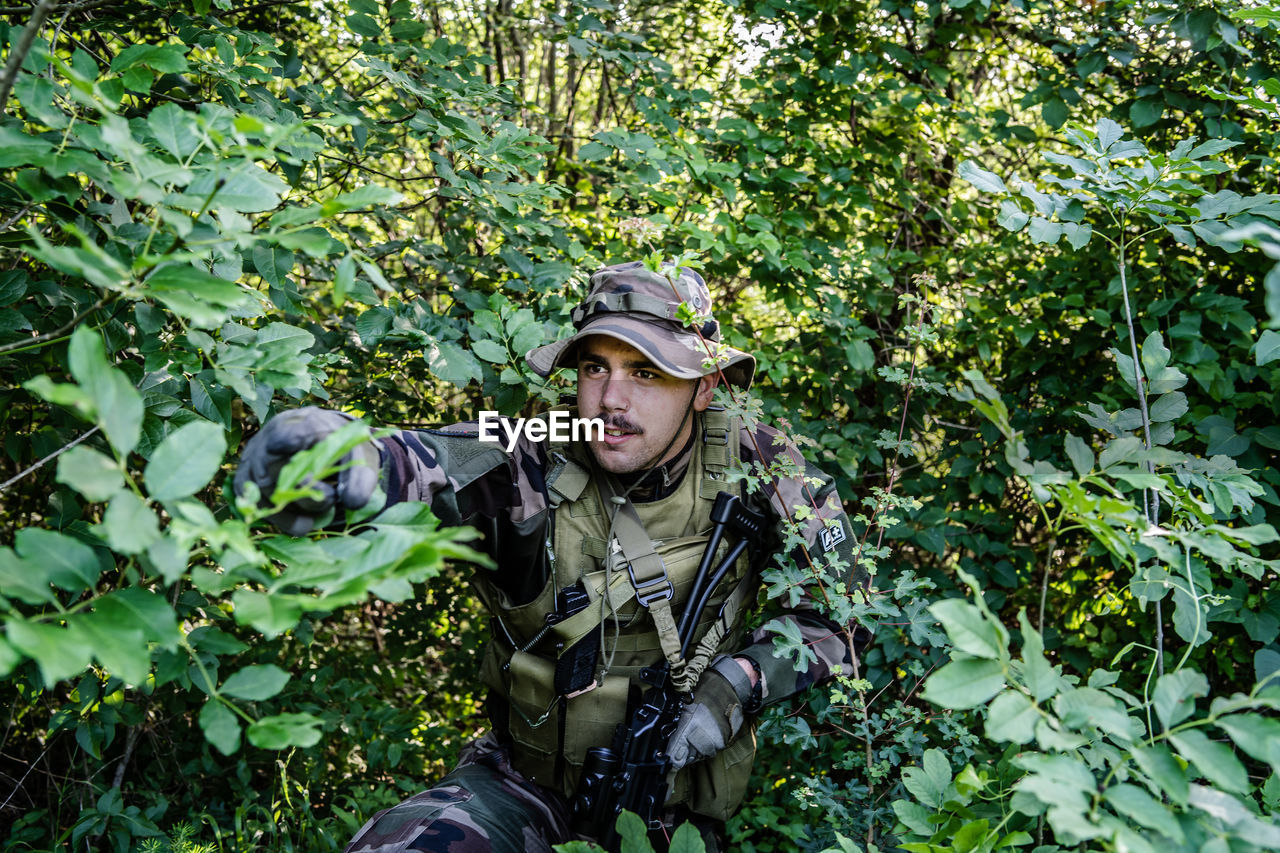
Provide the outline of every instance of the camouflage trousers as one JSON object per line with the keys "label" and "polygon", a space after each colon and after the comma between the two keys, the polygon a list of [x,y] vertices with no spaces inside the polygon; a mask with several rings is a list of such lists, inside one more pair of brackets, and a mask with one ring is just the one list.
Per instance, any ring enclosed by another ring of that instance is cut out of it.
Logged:
{"label": "camouflage trousers", "polygon": [[[511,766],[509,755],[491,732],[468,745],[459,757],[459,765],[431,788],[373,816],[346,847],[343,853],[401,853],[405,851],[430,851],[444,853],[551,853],[553,846],[580,838],[569,829],[569,806],[558,793],[532,783]],[[720,835],[724,825],[686,813],[680,819],[668,814],[668,827],[693,817],[708,853],[724,850]],[[666,850],[665,839],[655,839],[655,849]]]}
{"label": "camouflage trousers", "polygon": [[436,851],[440,853],[528,853],[551,853],[552,846],[575,839],[569,828],[567,803],[557,793],[531,783],[512,767],[507,752],[491,733],[467,746],[460,757],[458,766],[429,789],[375,815],[357,834],[343,853],[400,853],[404,851]]}

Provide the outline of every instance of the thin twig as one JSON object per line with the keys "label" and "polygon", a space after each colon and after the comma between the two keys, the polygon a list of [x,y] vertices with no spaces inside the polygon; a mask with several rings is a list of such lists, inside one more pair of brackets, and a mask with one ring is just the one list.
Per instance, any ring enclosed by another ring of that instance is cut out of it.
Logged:
{"label": "thin twig", "polygon": [[40,29],[56,5],[56,0],[41,0],[32,10],[31,17],[24,26],[22,34],[17,44],[13,46],[3,71],[0,75],[0,115],[5,112],[8,100],[21,66],[30,50]]}
{"label": "thin twig", "polygon": [[24,216],[35,206],[35,202],[29,202],[21,209],[3,223],[0,223],[0,232],[5,232],[20,219]]}
{"label": "thin twig", "polygon": [[121,788],[127,766],[135,749],[139,736],[141,725],[136,725],[128,728],[123,754],[116,768],[113,779],[112,788]]}
{"label": "thin twig", "polygon": [[110,297],[102,297],[91,306],[73,317],[69,322],[51,332],[29,339],[23,339],[0,346],[0,354],[14,350],[22,349],[37,343],[42,343],[57,338],[70,331],[83,319],[104,306],[110,301]]}
{"label": "thin twig", "polygon": [[0,803],[0,811],[7,807],[15,795],[20,791],[25,780],[50,750],[51,746],[47,745],[41,753],[28,767],[26,771],[13,789],[3,803]]}
{"label": "thin twig", "polygon": [[99,427],[95,426],[71,442],[28,467],[0,485],[0,493],[7,488],[68,450],[78,445],[99,431]]}

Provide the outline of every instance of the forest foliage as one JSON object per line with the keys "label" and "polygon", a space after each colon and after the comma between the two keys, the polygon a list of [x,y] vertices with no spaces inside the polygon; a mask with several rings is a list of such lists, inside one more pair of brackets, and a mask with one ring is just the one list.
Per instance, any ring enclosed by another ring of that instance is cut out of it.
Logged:
{"label": "forest foliage", "polygon": [[[646,253],[693,258],[715,290],[728,342],[761,360],[753,395],[730,404],[788,429],[836,480],[874,574],[871,598],[814,568],[779,563],[765,576],[768,597],[821,583],[835,614],[856,616],[875,636],[859,669],[765,713],[751,796],[728,827],[731,849],[750,851],[1280,850],[1280,594],[1269,587],[1277,565],[1280,331],[1280,7],[1249,1],[899,0],[488,0],[482,2],[42,0],[5,9],[0,96],[0,822],[10,850],[337,850],[374,811],[424,787],[484,725],[476,670],[486,628],[466,584],[475,561],[467,531],[440,529],[426,507],[406,505],[304,538],[285,537],[264,521],[376,427],[453,423],[488,408],[529,415],[561,393],[522,364],[523,351],[561,335],[593,269]],[[362,418],[292,464],[265,508],[233,497],[228,480],[243,440],[276,411],[321,403]]]}

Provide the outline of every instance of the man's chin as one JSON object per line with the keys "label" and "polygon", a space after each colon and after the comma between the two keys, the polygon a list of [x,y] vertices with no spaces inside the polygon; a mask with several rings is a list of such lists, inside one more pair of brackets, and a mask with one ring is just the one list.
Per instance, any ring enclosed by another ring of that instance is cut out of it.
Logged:
{"label": "man's chin", "polygon": [[589,448],[597,464],[606,471],[613,474],[628,474],[633,473],[641,469],[641,463],[637,462],[632,454],[619,452],[596,442],[590,442]]}

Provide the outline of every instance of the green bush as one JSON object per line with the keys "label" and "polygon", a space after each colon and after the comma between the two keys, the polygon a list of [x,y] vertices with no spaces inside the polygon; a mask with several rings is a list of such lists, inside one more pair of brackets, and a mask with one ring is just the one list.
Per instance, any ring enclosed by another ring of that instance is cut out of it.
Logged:
{"label": "green bush", "polygon": [[[274,411],[311,402],[343,409],[380,428],[451,422],[486,408],[527,414],[558,394],[523,367],[521,352],[560,333],[591,269],[645,252],[697,255],[724,306],[727,342],[760,355],[756,393],[732,404],[787,428],[838,482],[879,593],[868,602],[840,584],[841,567],[775,566],[769,594],[821,583],[833,614],[876,629],[860,669],[766,713],[750,801],[728,828],[735,850],[1206,848],[1240,850],[1274,846],[1273,686],[1280,605],[1268,582],[1276,549],[1280,278],[1277,10],[1232,2],[1201,8],[1150,0],[1067,6],[1045,0],[855,4],[837,0],[736,0],[730,3],[503,0],[491,5],[360,1],[295,4],[44,2],[0,28],[0,372],[0,623],[0,809],[11,849],[338,849],[366,818],[437,776],[483,723],[474,673],[485,629],[466,590],[466,540],[414,506],[297,541],[275,534],[251,500],[234,507],[226,480],[244,437]],[[276,506],[334,463],[358,425],[292,470]]]}

